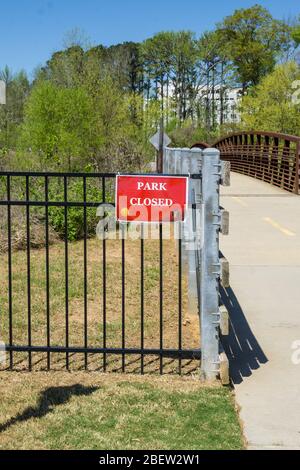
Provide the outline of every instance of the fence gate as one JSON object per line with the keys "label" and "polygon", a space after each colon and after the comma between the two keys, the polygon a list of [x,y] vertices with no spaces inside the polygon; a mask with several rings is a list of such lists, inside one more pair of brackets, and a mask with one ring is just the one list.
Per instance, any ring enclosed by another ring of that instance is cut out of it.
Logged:
{"label": "fence gate", "polygon": [[217,150],[166,149],[164,157],[164,173],[190,176],[189,213],[186,221],[173,224],[133,225],[116,224],[114,216],[115,174],[97,173],[74,173],[0,172],[0,209],[1,213],[0,252],[0,307],[1,311],[0,336],[3,351],[1,368],[18,369],[81,369],[131,372],[188,373],[198,370],[200,360],[203,375],[208,379],[215,378],[219,371],[219,352],[218,329],[220,314],[218,300],[218,285],[220,274],[218,235],[221,225],[218,190],[224,173]]}

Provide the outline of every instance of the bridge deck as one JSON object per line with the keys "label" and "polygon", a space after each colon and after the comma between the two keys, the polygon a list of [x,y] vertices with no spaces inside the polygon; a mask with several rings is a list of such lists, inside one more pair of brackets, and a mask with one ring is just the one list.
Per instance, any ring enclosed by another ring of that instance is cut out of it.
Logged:
{"label": "bridge deck", "polygon": [[236,173],[232,173],[231,187],[222,189],[221,203],[223,207],[230,211],[230,236],[221,238],[221,250],[230,262],[231,288],[224,292],[225,301],[230,310],[234,331],[226,341],[226,347],[231,363],[231,373],[236,389],[237,402],[241,407],[241,415],[249,448],[300,448],[300,366],[292,363],[293,343],[298,340],[298,350],[300,350],[300,197],[273,187],[265,183]]}

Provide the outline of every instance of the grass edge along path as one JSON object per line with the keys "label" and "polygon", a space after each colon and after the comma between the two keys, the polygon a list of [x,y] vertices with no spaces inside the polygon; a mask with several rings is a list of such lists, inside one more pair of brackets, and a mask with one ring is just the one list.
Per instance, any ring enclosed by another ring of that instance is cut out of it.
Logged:
{"label": "grass edge along path", "polygon": [[30,373],[0,372],[1,397],[0,418],[0,449],[95,449],[99,450],[138,449],[192,450],[213,449],[242,449],[244,445],[240,424],[231,389],[218,384],[204,385],[197,378],[163,377],[139,377],[131,375],[101,374],[82,372],[54,372],[50,373],[40,372]]}

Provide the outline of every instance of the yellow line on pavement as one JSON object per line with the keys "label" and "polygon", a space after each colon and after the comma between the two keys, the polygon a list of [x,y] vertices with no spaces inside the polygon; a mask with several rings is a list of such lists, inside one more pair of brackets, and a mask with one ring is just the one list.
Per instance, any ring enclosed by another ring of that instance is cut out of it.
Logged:
{"label": "yellow line on pavement", "polygon": [[235,196],[233,196],[232,199],[233,199],[241,205],[245,207],[249,206],[247,204],[247,203],[240,198]]}
{"label": "yellow line on pavement", "polygon": [[287,236],[291,236],[291,237],[296,235],[296,233],[291,231],[288,229],[283,227],[278,223],[271,218],[270,217],[266,217],[262,219]]}

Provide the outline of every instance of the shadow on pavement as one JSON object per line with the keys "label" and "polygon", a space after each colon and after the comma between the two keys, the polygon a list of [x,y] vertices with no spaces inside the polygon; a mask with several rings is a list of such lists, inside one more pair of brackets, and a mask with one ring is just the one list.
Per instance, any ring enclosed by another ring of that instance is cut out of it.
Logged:
{"label": "shadow on pavement", "polygon": [[244,378],[252,375],[253,371],[258,369],[262,365],[269,361],[267,358],[255,337],[249,325],[241,307],[232,289],[220,287],[220,293],[221,301],[228,310],[230,322],[229,336],[222,336],[222,344],[229,360],[230,376],[233,384],[240,384]]}

